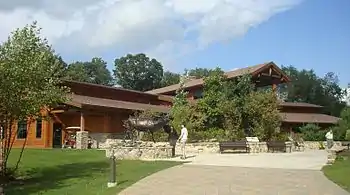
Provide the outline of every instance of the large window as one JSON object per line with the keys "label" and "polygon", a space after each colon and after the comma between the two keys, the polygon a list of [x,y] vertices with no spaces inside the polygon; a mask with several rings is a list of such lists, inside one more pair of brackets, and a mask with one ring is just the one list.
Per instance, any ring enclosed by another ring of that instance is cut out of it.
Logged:
{"label": "large window", "polygon": [[37,119],[36,122],[36,138],[41,138],[42,136],[42,119]]}
{"label": "large window", "polygon": [[0,139],[4,139],[5,137],[5,130],[3,126],[1,124],[0,127]]}
{"label": "large window", "polygon": [[17,138],[20,139],[25,139],[27,136],[27,121],[23,120],[24,121],[19,121],[18,123],[17,134]]}
{"label": "large window", "polygon": [[199,99],[203,97],[203,90],[201,89],[197,89],[194,93],[193,95],[194,99]]}

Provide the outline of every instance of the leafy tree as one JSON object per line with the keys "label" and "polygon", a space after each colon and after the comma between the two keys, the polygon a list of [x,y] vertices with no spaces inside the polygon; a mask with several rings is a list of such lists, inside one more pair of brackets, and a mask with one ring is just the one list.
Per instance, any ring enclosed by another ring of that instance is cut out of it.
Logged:
{"label": "leafy tree", "polygon": [[218,68],[211,72],[209,76],[205,78],[203,97],[198,103],[199,110],[203,113],[205,121],[206,128],[214,128],[225,129],[225,135],[226,139],[240,139],[246,136],[257,136],[263,140],[268,140],[274,137],[278,132],[281,123],[281,119],[279,114],[277,97],[272,91],[254,91],[254,85],[252,84],[250,75],[245,75],[235,79],[227,80],[222,71]]}
{"label": "leafy tree", "polygon": [[66,78],[69,79],[77,81],[85,82],[104,85],[110,86],[114,85],[112,76],[110,72],[107,68],[107,63],[101,58],[94,57],[91,61],[85,62],[75,62],[69,65],[66,71]]}
{"label": "leafy tree", "polygon": [[0,45],[0,113],[0,122],[4,132],[1,148],[1,154],[0,179],[6,178],[17,169],[19,164],[26,141],[26,137],[23,144],[21,154],[13,171],[8,168],[8,158],[10,154],[13,142],[17,132],[16,127],[16,122],[24,120],[27,120],[29,125],[31,121],[43,116],[42,112],[44,108],[50,109],[58,104],[67,100],[66,94],[69,90],[64,87],[60,87],[61,77],[63,71],[62,64],[58,58],[54,55],[54,51],[48,43],[46,39],[41,38],[40,30],[37,26],[35,21],[33,24],[24,26],[24,28],[15,30],[7,40]]}
{"label": "leafy tree", "polygon": [[204,78],[203,94],[203,98],[198,101],[198,105],[200,110],[205,113],[206,117],[206,126],[210,128],[216,127],[219,128],[223,128],[224,113],[222,107],[219,105],[226,100],[225,93],[225,87],[227,83],[227,79],[224,75],[222,70],[220,68],[216,68],[215,70],[211,72],[209,76]]}
{"label": "leafy tree", "polygon": [[164,72],[163,77],[161,83],[161,87],[164,87],[172,85],[177,84],[180,82],[180,74],[174,73],[169,71],[165,71],[167,72]]}
{"label": "leafy tree", "polygon": [[124,57],[115,60],[115,67],[114,74],[117,80],[118,84],[127,89],[139,90],[140,91],[145,91],[161,87],[163,75],[163,69],[162,64],[155,59],[151,59],[144,54],[140,53],[135,55],[129,54]]}
{"label": "leafy tree", "polygon": [[194,104],[190,104],[190,103],[187,98],[187,92],[183,89],[185,79],[183,76],[180,82],[180,87],[176,92],[176,96],[175,96],[173,105],[170,112],[170,115],[172,119],[171,124],[175,129],[179,130],[181,125],[185,125],[188,129],[189,133],[189,139],[192,139],[196,137],[196,136],[195,132],[203,129],[204,125],[204,117],[202,113],[198,110],[196,105]]}
{"label": "leafy tree", "polygon": [[340,119],[336,127],[334,127],[334,139],[337,140],[344,140],[346,137],[346,133],[349,129],[350,131],[350,107],[345,107],[341,113],[340,118],[341,116],[341,121]]}
{"label": "leafy tree", "polygon": [[307,124],[307,125],[300,127],[300,131],[302,134],[303,139],[307,141],[323,141],[326,133],[326,130],[321,130],[321,129],[318,125],[314,124]]}
{"label": "leafy tree", "polygon": [[[194,68],[196,69],[192,69],[188,70],[188,75],[191,76],[192,76],[198,79],[201,78],[208,77],[213,70],[214,72],[216,71],[214,68],[214,70],[209,69],[205,68]],[[184,71],[187,72],[187,70]]]}
{"label": "leafy tree", "polygon": [[317,76],[313,70],[298,70],[292,66],[282,67],[282,70],[290,77],[292,81],[284,85],[280,85],[280,92],[287,92],[287,96],[286,101],[295,102],[305,102],[324,106],[323,112],[330,115],[339,116],[342,109],[345,107],[346,103],[341,100],[347,92],[339,86],[339,82],[337,76],[333,73],[327,73],[325,77],[321,78]]}

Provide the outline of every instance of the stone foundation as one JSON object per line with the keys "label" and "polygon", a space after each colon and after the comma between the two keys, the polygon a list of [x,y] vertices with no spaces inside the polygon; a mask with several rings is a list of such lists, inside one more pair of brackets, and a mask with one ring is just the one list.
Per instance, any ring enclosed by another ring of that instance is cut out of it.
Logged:
{"label": "stone foundation", "polygon": [[113,153],[117,160],[118,159],[127,159],[131,160],[144,159],[158,159],[171,158],[171,151],[172,147],[168,146],[164,146],[166,147],[119,147],[111,149],[106,150],[106,157],[110,157]]}
{"label": "stone foundation", "polygon": [[[305,149],[310,149],[315,150],[316,148],[316,150],[320,149],[321,142],[326,150],[327,146],[327,142],[325,141],[305,141],[304,144]],[[333,147],[341,147],[342,145],[340,141],[334,141],[333,143]]]}
{"label": "stone foundation", "polygon": [[88,147],[88,136],[89,136],[87,131],[77,131],[76,134],[76,149],[87,149]]}
{"label": "stone foundation", "polygon": [[[115,153],[116,158],[121,159],[148,159],[171,158],[171,145],[167,142],[138,142],[138,145],[134,147],[126,147],[122,140],[123,139],[119,139],[105,138],[105,140],[99,143],[100,148],[111,148]],[[186,154],[212,153],[219,153],[219,142],[197,142],[195,143],[186,143]],[[265,153],[269,151],[265,142],[248,142],[248,146],[250,147],[250,153]],[[320,142],[314,142],[308,141],[304,143],[304,148],[298,151],[313,149],[319,150]],[[297,151],[295,147],[292,142],[286,142],[287,147],[286,148],[286,153]],[[181,153],[181,145],[176,143],[176,153]],[[334,142],[334,147],[341,146],[341,142]],[[109,156],[111,151],[111,149],[106,150],[106,155]],[[323,143],[326,148],[326,142],[323,142]],[[94,139],[98,136],[94,135]]]}
{"label": "stone foundation", "polygon": [[90,133],[89,135],[91,138],[93,143],[92,144],[92,148],[104,149],[111,148],[111,146],[116,145],[120,145],[122,141],[124,134],[122,133]]}

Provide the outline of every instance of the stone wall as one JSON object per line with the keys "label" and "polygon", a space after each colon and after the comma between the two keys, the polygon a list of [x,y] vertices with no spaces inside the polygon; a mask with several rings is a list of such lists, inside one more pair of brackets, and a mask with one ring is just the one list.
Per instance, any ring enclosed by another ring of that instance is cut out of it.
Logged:
{"label": "stone wall", "polygon": [[[325,141],[305,141],[304,144],[305,149],[309,149],[313,150],[317,149],[316,150],[320,149],[321,142],[323,144],[324,148],[327,148],[327,142]],[[341,142],[339,141],[334,141],[333,145],[336,147],[341,147]]]}
{"label": "stone wall", "polygon": [[126,147],[120,146],[122,147],[115,147],[111,149],[107,149],[106,152],[106,157],[110,157],[113,153],[117,160],[118,159],[127,159],[131,160],[142,159],[158,159],[171,158],[171,151],[172,147],[168,146],[160,146],[144,147],[146,146],[140,147]]}
{"label": "stone wall", "polygon": [[111,148],[111,146],[120,144],[123,138],[123,133],[89,133],[89,135],[92,139],[93,142],[92,147],[93,148],[104,149]]}

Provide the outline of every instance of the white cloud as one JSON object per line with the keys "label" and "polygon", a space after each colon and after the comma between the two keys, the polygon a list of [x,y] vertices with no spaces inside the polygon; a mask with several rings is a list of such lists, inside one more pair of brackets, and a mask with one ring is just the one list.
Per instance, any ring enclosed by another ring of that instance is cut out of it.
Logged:
{"label": "white cloud", "polygon": [[229,41],[236,37],[244,35],[249,29],[258,25],[278,13],[292,8],[298,4],[301,0],[190,0],[73,0],[50,1],[46,0],[13,0],[0,2],[0,41],[5,40],[11,31],[36,19],[43,29],[43,33],[55,47],[59,51],[67,51],[79,53],[87,52],[92,53],[99,50],[116,50],[123,53],[130,52],[148,52],[158,58],[170,59],[182,55],[199,48],[204,48],[213,43],[220,41]]}

